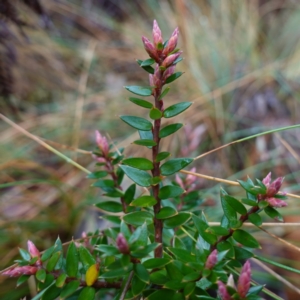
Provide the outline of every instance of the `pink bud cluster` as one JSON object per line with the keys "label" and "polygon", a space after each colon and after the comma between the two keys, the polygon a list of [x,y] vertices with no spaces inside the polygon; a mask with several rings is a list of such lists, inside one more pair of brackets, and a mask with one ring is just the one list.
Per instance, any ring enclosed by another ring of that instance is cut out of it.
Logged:
{"label": "pink bud cluster", "polygon": [[[176,175],[175,180],[178,185],[183,189],[187,191],[185,192],[190,192],[196,189],[196,184],[197,176],[190,174],[188,174],[184,180],[177,174]],[[196,168],[194,167],[190,170],[190,172],[196,172]]]}
{"label": "pink bud cluster", "polygon": [[107,140],[105,136],[101,135],[101,133],[97,130],[96,129],[95,134],[96,143],[100,151],[100,156],[94,155],[93,156],[93,157],[97,162],[102,163],[106,163],[108,158],[109,150],[109,145]]}
{"label": "pink bud cluster", "polygon": [[181,51],[175,51],[177,44],[179,31],[178,28],[175,29],[165,47],[161,31],[158,25],[156,20],[154,20],[152,33],[153,39],[153,43],[147,38],[143,36],[142,40],[145,49],[151,58],[153,58],[157,64],[153,76],[151,73],[149,76],[149,81],[150,85],[155,87],[154,92],[154,97],[156,94],[156,90],[160,90],[162,86],[168,78],[173,74],[175,70],[175,66],[174,62],[179,58],[182,53]]}
{"label": "pink bud cluster", "polygon": [[[251,280],[251,268],[250,263],[251,262],[247,261],[246,262],[243,266],[240,276],[238,280],[237,291],[238,296],[239,294],[239,299],[243,299],[247,297],[246,296],[250,288]],[[230,276],[228,280],[227,285],[227,287],[222,281],[218,281],[218,292],[222,300],[233,300],[233,297],[228,293],[227,288],[228,285],[229,287],[230,286],[234,289],[235,289],[234,282],[232,276]]]}
{"label": "pink bud cluster", "polygon": [[266,186],[267,190],[265,195],[259,195],[259,200],[264,200],[268,202],[271,207],[273,207],[278,208],[287,206],[286,202],[280,199],[273,197],[277,194],[285,196],[285,193],[279,192],[280,189],[284,179],[283,177],[279,177],[276,179],[271,183],[271,172],[269,172],[267,176],[262,180],[262,183]]}
{"label": "pink bud cluster", "polygon": [[127,241],[123,234],[121,233],[119,233],[116,240],[116,245],[118,249],[121,252],[119,253],[125,254],[129,254],[130,252],[129,246]]}
{"label": "pink bud cluster", "polygon": [[208,257],[205,265],[205,268],[210,270],[216,265],[218,257],[217,258],[218,253],[216,249],[212,251]]}
{"label": "pink bud cluster", "polygon": [[37,260],[33,265],[19,266],[9,269],[3,272],[2,275],[6,275],[12,277],[18,277],[22,275],[35,275],[36,273],[42,265],[41,256],[40,252],[34,244],[34,243],[29,240],[28,240],[27,244],[28,248],[28,251],[32,259],[33,258],[37,257]]}

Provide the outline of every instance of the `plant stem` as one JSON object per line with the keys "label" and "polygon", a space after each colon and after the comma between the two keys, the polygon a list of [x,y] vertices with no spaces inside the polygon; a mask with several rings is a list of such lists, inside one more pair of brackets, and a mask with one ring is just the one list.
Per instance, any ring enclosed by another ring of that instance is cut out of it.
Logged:
{"label": "plant stem", "polygon": [[[249,210],[246,214],[241,216],[239,219],[239,221],[241,221],[243,223],[248,220],[249,216],[250,215],[260,210],[259,206],[255,206],[250,209]],[[231,237],[234,231],[232,228],[231,228],[228,235],[220,237],[218,241],[212,246],[211,252],[216,249],[217,245],[221,242],[226,240]]]}
{"label": "plant stem", "polygon": [[[159,194],[160,187],[159,184],[152,186],[153,196],[158,202],[154,205],[154,218],[155,238],[155,242],[160,243],[161,245],[155,249],[155,257],[162,257],[163,250],[162,248],[162,238],[163,224],[162,220],[156,218],[156,215],[160,212],[161,206],[161,200],[158,195]],[[154,121],[153,134],[153,139],[156,143],[156,146],[153,146],[152,149],[153,168],[152,173],[153,177],[160,177],[160,162],[156,162],[156,158],[159,152],[159,144],[160,142],[159,133],[161,125],[161,118]],[[162,111],[163,107],[163,101],[159,99],[161,92],[161,88],[156,90],[155,103],[155,107],[161,111]]]}

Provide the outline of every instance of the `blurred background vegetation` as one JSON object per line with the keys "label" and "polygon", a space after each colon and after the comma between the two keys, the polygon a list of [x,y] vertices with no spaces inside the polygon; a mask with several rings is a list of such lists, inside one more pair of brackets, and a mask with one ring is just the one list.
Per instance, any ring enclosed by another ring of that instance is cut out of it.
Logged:
{"label": "blurred background vegetation", "polygon": [[[176,119],[186,125],[173,139],[164,140],[163,147],[175,156],[195,156],[237,139],[268,130],[299,123],[300,69],[299,27],[300,15],[300,2],[295,0],[168,0],[123,1],[119,0],[21,0],[0,0],[0,113],[90,170],[94,170],[94,164],[89,153],[94,147],[94,129],[107,135],[119,146],[124,146],[126,155],[147,155],[146,150],[130,143],[137,137],[134,131],[123,125],[118,116],[122,114],[132,114],[133,106],[128,100],[128,93],[123,89],[123,85],[148,85],[148,76],[134,60],[147,58],[141,40],[142,34],[150,38],[153,18],[157,20],[166,40],[177,25],[180,30],[179,46],[184,52],[184,60],[177,68],[186,73],[172,87],[166,99],[166,106],[181,101],[194,101],[193,107]],[[18,247],[25,247],[29,238],[42,250],[52,245],[59,234],[64,243],[74,236],[79,237],[82,231],[94,230],[100,226],[98,212],[91,206],[101,197],[83,173],[4,122],[0,120],[0,270],[8,266],[18,257]],[[261,137],[231,146],[198,160],[195,164],[196,172],[227,179],[263,178],[270,170],[274,177],[285,176],[285,191],[297,194],[300,189],[300,142],[299,128]],[[203,206],[210,221],[219,221],[219,186],[215,183],[200,178],[198,186],[203,190]],[[281,262],[300,268],[287,248],[261,231],[257,235],[265,245],[264,256],[282,258]],[[25,295],[33,295],[34,282],[15,288],[15,280],[0,277],[0,299],[19,299]],[[300,243],[294,228],[286,229],[275,226],[271,231],[296,245]],[[292,198],[284,212],[286,221],[299,222],[299,204]],[[273,284],[285,299],[296,299],[274,281],[272,275],[260,273],[263,282],[269,281],[269,288]],[[298,279],[289,274],[282,274],[297,286]],[[135,107],[134,115],[147,115],[145,110]],[[239,191],[228,186],[223,187],[230,191]]]}

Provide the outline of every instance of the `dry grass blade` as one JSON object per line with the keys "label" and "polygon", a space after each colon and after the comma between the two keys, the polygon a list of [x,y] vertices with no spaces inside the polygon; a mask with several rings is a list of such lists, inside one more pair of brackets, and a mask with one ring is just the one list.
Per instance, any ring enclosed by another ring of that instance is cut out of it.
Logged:
{"label": "dry grass blade", "polygon": [[0,112],[0,119],[1,119],[5,122],[24,134],[26,136],[34,140],[41,145],[58,156],[65,160],[66,160],[66,162],[71,164],[77,168],[88,174],[92,173],[91,172],[71,159],[55,149],[46,143],[38,137],[30,133],[26,130],[21,127],[15,123],[13,122],[2,114]]}
{"label": "dry grass blade", "polygon": [[[179,172],[186,174],[194,175],[194,176],[210,180],[231,185],[237,186],[241,185],[238,182],[215,177],[202,174],[197,173],[184,170],[182,170]],[[287,193],[286,192],[286,196],[293,198],[295,198],[300,199],[300,196],[298,195]]]}
{"label": "dry grass blade", "polygon": [[[75,115],[74,127],[73,138],[73,146],[74,148],[78,148],[79,140],[79,133],[82,119],[84,102],[85,102],[85,96],[89,74],[89,70],[93,59],[95,50],[98,43],[94,40],[90,40],[89,44],[86,50],[86,52],[83,71],[81,75],[79,83],[78,92],[79,94],[76,102]],[[76,151],[73,156],[73,158],[76,162],[77,156]]]}
{"label": "dry grass blade", "polygon": [[281,282],[300,295],[300,289],[295,286],[290,282],[277,273],[260,261],[254,258],[251,258],[252,261],[264,270],[273,276],[279,281]]}
{"label": "dry grass blade", "polygon": [[291,154],[298,162],[300,165],[300,158],[298,154],[296,152],[291,146],[288,142],[287,142],[277,133],[275,133],[276,138],[278,138],[278,139],[283,145]]}
{"label": "dry grass blade", "polygon": [[283,239],[282,239],[266,230],[261,227],[258,227],[258,228],[266,233],[270,236],[274,238],[282,243],[288,247],[299,252],[300,252],[300,248],[299,248],[292,244],[288,242]]}

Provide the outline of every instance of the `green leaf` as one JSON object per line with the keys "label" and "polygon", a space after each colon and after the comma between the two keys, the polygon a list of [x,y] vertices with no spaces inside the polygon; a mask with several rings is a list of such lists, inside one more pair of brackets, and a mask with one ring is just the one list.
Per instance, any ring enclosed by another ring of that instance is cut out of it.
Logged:
{"label": "green leaf", "polygon": [[148,284],[150,279],[149,273],[148,272],[144,265],[140,264],[135,264],[134,267],[134,271],[136,276],[142,281]]}
{"label": "green leaf", "polygon": [[192,102],[180,102],[182,103],[178,103],[169,107],[165,110],[164,111],[164,117],[166,118],[170,118],[175,116],[181,113],[187,109],[192,105]]}
{"label": "green leaf", "polygon": [[111,256],[116,255],[120,253],[118,249],[115,246],[103,244],[101,244],[97,246],[96,249],[97,250],[101,252],[106,256]]}
{"label": "green leaf", "polygon": [[144,224],[145,221],[147,224],[148,225],[152,223],[153,221],[153,217],[151,213],[149,212],[144,211],[140,211],[138,212],[134,212],[126,214],[123,218],[124,221],[128,224],[136,226],[140,226]]}
{"label": "green leaf", "polygon": [[83,265],[86,271],[91,265],[97,264],[95,259],[92,255],[89,250],[87,250],[84,246],[80,245],[79,249],[78,247],[79,256],[80,260]]}
{"label": "green leaf", "polygon": [[98,203],[95,206],[104,211],[116,213],[122,212],[123,210],[122,204],[118,202],[114,201],[106,201]]}
{"label": "green leaf", "polygon": [[152,128],[152,123],[149,121],[143,118],[138,117],[134,116],[128,116],[124,115],[119,117],[126,123],[132,127],[139,130],[144,131],[150,131]]}
{"label": "green leaf", "polygon": [[31,257],[31,256],[27,250],[20,248],[19,247],[19,252],[21,256],[23,259],[23,260],[28,261],[30,261]]}
{"label": "green leaf", "polygon": [[36,296],[31,299],[32,300],[40,300],[43,295],[55,284],[54,276],[49,274],[46,277],[45,283],[43,283],[40,285],[38,285],[38,290],[41,290]]}
{"label": "green leaf", "polygon": [[150,109],[153,107],[153,104],[145,100],[140,99],[138,98],[130,97],[129,100],[133,103],[141,107],[147,108]]}
{"label": "green leaf", "polygon": [[164,270],[153,271],[150,275],[150,282],[154,284],[161,285],[165,284],[169,279],[166,275],[166,271]]}
{"label": "green leaf", "polygon": [[210,244],[210,245],[214,244],[217,240],[217,236],[213,234],[206,231],[207,230],[209,226],[208,225],[204,220],[193,214],[192,217],[193,221],[200,236],[205,242]]}
{"label": "green leaf", "polygon": [[212,226],[214,227],[209,227],[209,229],[208,230],[212,232],[214,234],[221,236],[225,236],[229,234],[229,230],[221,226]]}
{"label": "green leaf", "polygon": [[105,177],[108,174],[107,171],[96,171],[98,172],[94,172],[88,175],[87,176],[88,179],[97,179]]}
{"label": "green leaf", "polygon": [[149,295],[145,300],[157,300],[170,299],[174,299],[176,292],[175,290],[164,289],[160,289]]}
{"label": "green leaf", "polygon": [[28,280],[31,275],[22,275],[18,278],[16,286],[18,287],[22,284]]}
{"label": "green leaf", "polygon": [[163,113],[158,109],[154,107],[152,107],[149,113],[149,117],[154,120],[160,119],[163,115]]}
{"label": "green leaf", "polygon": [[235,257],[234,256],[234,252],[233,245],[228,241],[223,241],[217,244],[217,249],[219,252],[223,252],[225,251],[227,252],[226,257],[231,258]]}
{"label": "green leaf", "polygon": [[41,300],[50,300],[57,299],[57,298],[60,294],[62,289],[57,287],[54,285],[50,287],[45,293],[42,297]]}
{"label": "green leaf", "polygon": [[152,140],[148,139],[142,139],[140,140],[135,140],[133,143],[137,145],[145,146],[150,147],[155,146],[158,144]]}
{"label": "green leaf", "polygon": [[77,248],[74,243],[73,241],[72,241],[69,246],[67,251],[66,258],[66,271],[68,276],[71,277],[75,277],[77,276],[78,268],[79,257],[78,256]]}
{"label": "green leaf", "polygon": [[247,213],[247,209],[245,208],[243,204],[242,204],[236,199],[235,198],[228,195],[224,195],[225,202],[226,200],[232,208],[238,213],[242,215],[245,215]]}
{"label": "green leaf", "polygon": [[245,204],[251,206],[256,206],[257,204],[257,200],[250,199],[246,198],[242,198],[241,201]]}
{"label": "green leaf", "polygon": [[162,138],[166,137],[174,133],[180,129],[183,125],[184,124],[178,123],[174,123],[176,124],[172,124],[165,127],[161,129],[159,133],[159,137]]}
{"label": "green leaf", "polygon": [[268,202],[264,200],[265,201],[260,201],[258,204],[258,205],[260,209],[263,209],[269,206],[269,202]]}
{"label": "green leaf", "polygon": [[157,201],[153,196],[145,195],[146,196],[142,196],[136,199],[131,202],[130,206],[144,207],[148,207],[153,206],[157,203]]}
{"label": "green leaf", "polygon": [[42,254],[41,258],[42,262],[44,262],[49,259],[53,252],[54,252],[55,248],[54,246],[53,246],[49,248]]}
{"label": "green leaf", "polygon": [[176,72],[174,73],[166,79],[165,83],[167,84],[172,82],[179,78],[183,73],[184,72]]}
{"label": "green leaf", "polygon": [[283,222],[283,218],[281,214],[275,209],[272,207],[269,206],[264,209],[264,210],[267,215],[271,218],[273,218],[281,222]]}
{"label": "green leaf", "polygon": [[163,99],[168,93],[170,91],[170,87],[166,87],[162,93],[161,94],[159,98],[159,100]]}
{"label": "green leaf", "polygon": [[46,274],[47,275],[45,270],[44,269],[40,269],[36,272],[35,276],[38,281],[44,282],[46,278]]}
{"label": "green leaf", "polygon": [[145,158],[141,158],[137,157],[136,158],[132,158],[124,159],[122,162],[123,164],[128,165],[135,168],[142,170],[152,170],[153,168],[153,163],[149,160]]}
{"label": "green leaf", "polygon": [[121,165],[120,168],[122,168],[126,175],[133,181],[138,185],[144,187],[150,186],[150,182],[152,178],[150,174],[149,174],[145,171],[136,169],[132,167],[128,166]]}
{"label": "green leaf", "polygon": [[147,269],[156,269],[161,268],[170,263],[171,261],[170,259],[166,258],[150,258],[142,263],[143,266]]}
{"label": "green leaf", "polygon": [[155,160],[155,162],[159,162],[165,159],[170,156],[170,153],[168,152],[160,152],[157,156]]}
{"label": "green leaf", "polygon": [[164,199],[173,198],[180,196],[184,191],[181,187],[177,186],[169,185],[162,187],[159,192],[159,195],[158,195],[160,199]]}
{"label": "green leaf", "polygon": [[[150,66],[143,66],[142,68],[146,71],[151,74],[154,74],[154,68]],[[137,60],[137,62],[140,66],[142,64],[143,60]]]}
{"label": "green leaf", "polygon": [[193,272],[189,273],[183,277],[182,281],[185,282],[195,281],[199,280],[201,276],[199,271],[195,271],[197,272]]}
{"label": "green leaf", "polygon": [[134,199],[136,188],[136,184],[132,184],[132,185],[128,187],[124,195],[124,200],[127,204],[132,203],[130,202]]}
{"label": "green leaf", "polygon": [[63,274],[65,273],[61,274],[60,274],[58,278],[56,280],[56,287],[59,287],[60,288],[64,286],[67,276],[67,274]]}
{"label": "green leaf", "polygon": [[139,295],[143,292],[146,286],[146,283],[141,280],[140,279],[138,276],[134,276],[131,282],[131,289],[133,296],[137,297]]}
{"label": "green leaf", "polygon": [[247,247],[252,248],[259,248],[260,246],[256,239],[250,234],[247,232],[241,229],[239,229],[234,231],[233,235],[232,235],[235,240],[236,241],[241,244]]}
{"label": "green leaf", "polygon": [[77,300],[94,300],[95,298],[95,294],[96,292],[94,288],[92,287],[84,287],[81,291],[79,296]]}
{"label": "green leaf", "polygon": [[179,212],[178,214],[172,217],[165,220],[164,222],[164,226],[167,228],[173,228],[178,227],[184,224],[191,218],[191,214],[188,212]]}
{"label": "green leaf", "polygon": [[248,259],[254,256],[253,253],[241,247],[234,246],[233,248],[235,253],[235,259],[238,260],[243,260]]}
{"label": "green leaf", "polygon": [[149,244],[144,247],[140,247],[136,250],[131,252],[131,256],[133,257],[140,258],[144,258],[150,255],[149,254],[149,253],[154,251],[160,244],[158,243],[151,243],[153,244]]}
{"label": "green leaf", "polygon": [[178,213],[174,208],[167,206],[165,207],[163,207],[156,216],[157,219],[166,219],[174,216],[178,214]]}
{"label": "green leaf", "polygon": [[61,256],[61,252],[59,251],[55,253],[54,253],[49,260],[47,264],[47,267],[46,268],[48,272],[52,272],[53,271]]}
{"label": "green leaf", "polygon": [[134,94],[136,94],[142,96],[150,96],[152,93],[153,88],[149,86],[125,86],[125,90],[126,89]]}
{"label": "green leaf", "polygon": [[168,247],[170,248],[167,248],[169,252],[171,252],[177,259],[181,261],[190,263],[191,262],[196,262],[196,256],[191,254],[192,253],[188,250],[179,248]]}
{"label": "green leaf", "polygon": [[133,268],[133,264],[131,263],[126,266],[122,268],[112,270],[102,274],[101,275],[100,277],[103,278],[117,278],[125,275],[129,273]]}
{"label": "green leaf", "polygon": [[140,66],[142,67],[145,66],[149,66],[155,63],[155,60],[152,58],[151,58],[144,60],[141,64]]}
{"label": "green leaf", "polygon": [[237,215],[235,210],[225,199],[225,197],[227,194],[224,189],[221,188],[220,190],[221,196],[221,202],[224,213],[224,214],[228,219],[230,221],[236,221],[237,219]]}
{"label": "green leaf", "polygon": [[192,162],[193,162],[193,159],[191,158],[174,158],[176,159],[172,159],[166,162],[160,167],[161,173],[162,175],[166,176],[171,175],[179,171],[184,168]]}
{"label": "green leaf", "polygon": [[248,216],[248,220],[253,224],[257,226],[261,226],[262,224],[262,220],[261,216],[257,213],[253,213]]}
{"label": "green leaf", "polygon": [[173,63],[173,65],[177,64],[184,59],[182,57],[178,57]]}
{"label": "green leaf", "polygon": [[65,298],[73,294],[78,288],[80,284],[81,283],[77,280],[73,280],[75,281],[72,281],[65,285],[62,290],[60,296],[60,298]]}

